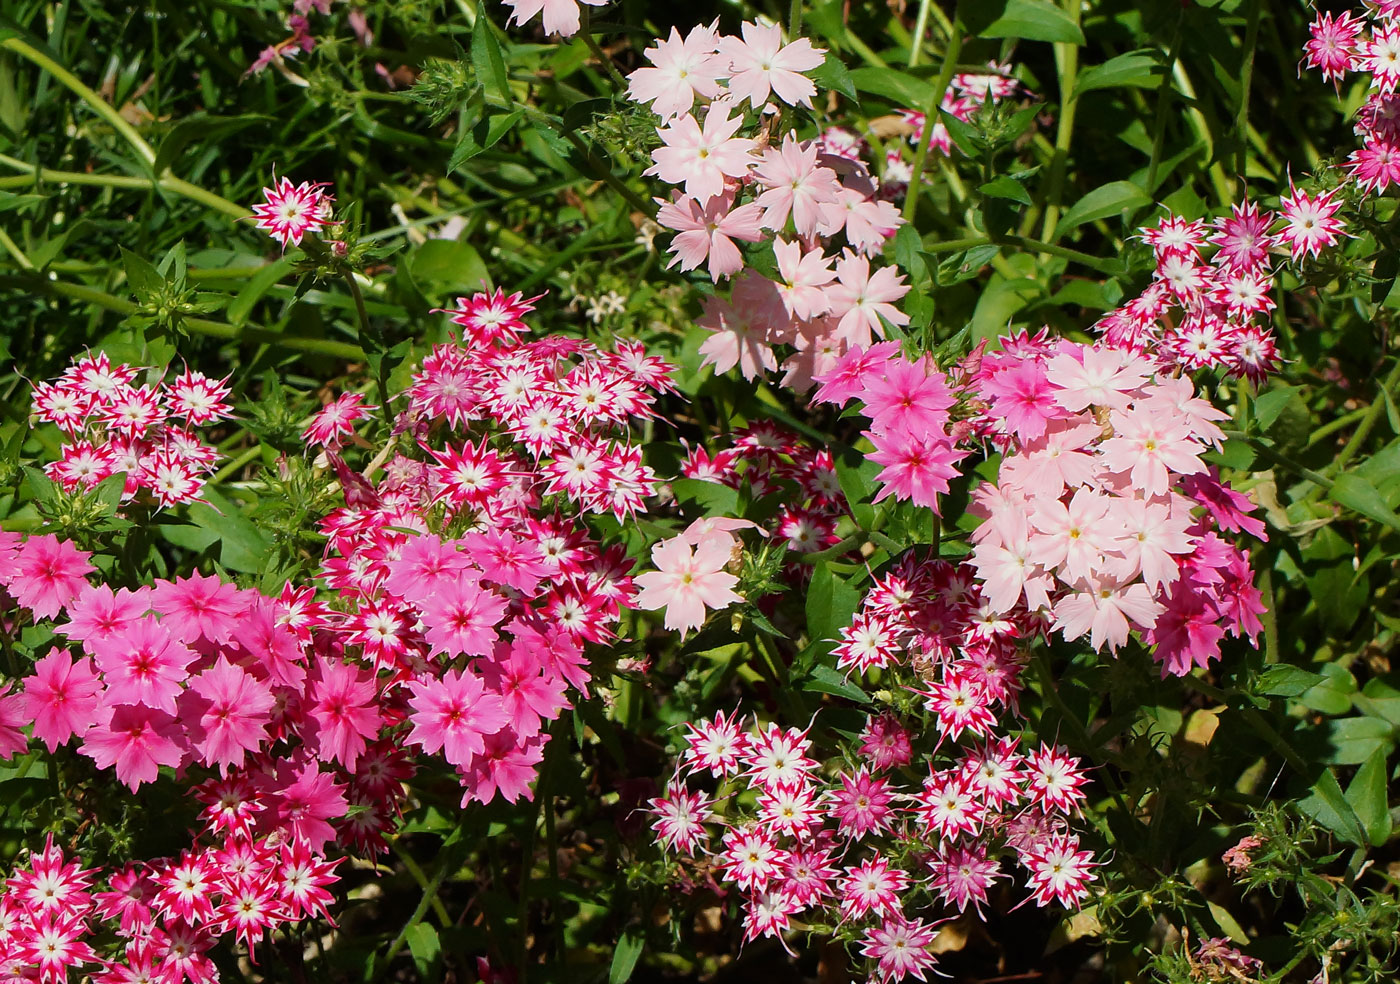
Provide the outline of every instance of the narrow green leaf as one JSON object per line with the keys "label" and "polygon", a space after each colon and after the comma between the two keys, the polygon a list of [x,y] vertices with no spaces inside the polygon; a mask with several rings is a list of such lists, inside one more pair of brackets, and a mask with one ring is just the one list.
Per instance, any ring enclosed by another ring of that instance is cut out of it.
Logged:
{"label": "narrow green leaf", "polygon": [[841,671],[819,663],[811,668],[802,689],[807,692],[831,694],[864,703],[870,700],[869,696],[859,687],[849,681]]}
{"label": "narrow green leaf", "polygon": [[1335,503],[1400,532],[1400,516],[1391,509],[1382,495],[1369,481],[1354,473],[1344,473],[1336,478],[1333,485],[1328,491],[1328,495]]}
{"label": "narrow green leaf", "polygon": [[493,32],[491,21],[487,13],[484,0],[478,0],[476,24],[472,32],[470,47],[471,60],[478,81],[494,90],[500,100],[508,106],[513,105],[514,100],[509,85],[508,75],[500,46]]}
{"label": "narrow green leaf", "polygon": [[855,88],[859,91],[881,97],[900,107],[918,108],[927,107],[932,100],[933,86],[928,82],[902,72],[880,68],[859,68],[850,71],[849,76]]}
{"label": "narrow green leaf", "polygon": [[1310,672],[1289,664],[1277,664],[1267,668],[1260,678],[1257,692],[1262,695],[1286,697],[1297,697],[1313,687],[1323,684],[1327,678],[1320,674]]}
{"label": "narrow green leaf", "polygon": [[1088,193],[1064,213],[1056,227],[1056,235],[1062,234],[1084,223],[1118,215],[1124,212],[1130,213],[1151,203],[1151,199],[1138,186],[1127,181],[1115,181],[1100,187]]}
{"label": "narrow green leaf", "polygon": [[176,162],[183,150],[196,140],[206,141],[233,134],[269,118],[259,114],[250,114],[235,116],[218,116],[199,112],[181,120],[167,133],[156,154],[153,170],[157,176],[161,175]]}
{"label": "narrow green leaf", "polygon": [[166,282],[154,265],[142,257],[128,250],[124,247],[119,247],[129,285],[136,293],[142,293],[161,290]]}
{"label": "narrow green leaf", "polygon": [[1075,83],[1074,92],[1076,97],[1090,91],[1107,88],[1128,86],[1137,87],[1153,87],[1158,84],[1163,70],[1160,60],[1154,53],[1142,52],[1129,52],[1114,57],[1103,63],[1089,67],[1080,73]]}
{"label": "narrow green leaf", "polygon": [[1368,836],[1350,803],[1344,795],[1333,773],[1326,769],[1311,789],[1310,795],[1298,802],[1298,808],[1350,843],[1363,847],[1368,844]]}
{"label": "narrow green leaf", "polygon": [[1347,787],[1345,798],[1363,827],[1372,846],[1382,846],[1390,836],[1391,826],[1387,795],[1387,778],[1388,772],[1385,749],[1377,748],[1360,767]]}
{"label": "narrow green leaf", "polygon": [[631,977],[645,946],[644,940],[641,934],[634,930],[628,930],[617,943],[609,972],[609,984],[625,984]]}
{"label": "narrow green leaf", "polygon": [[231,325],[240,326],[245,322],[254,305],[265,295],[268,290],[290,272],[294,261],[284,256],[265,267],[251,277],[237,294],[227,308],[226,316]]}
{"label": "narrow green leaf", "polygon": [[441,952],[441,946],[437,930],[430,924],[419,922],[412,926],[405,935],[409,949],[421,977],[426,979],[431,965]]}

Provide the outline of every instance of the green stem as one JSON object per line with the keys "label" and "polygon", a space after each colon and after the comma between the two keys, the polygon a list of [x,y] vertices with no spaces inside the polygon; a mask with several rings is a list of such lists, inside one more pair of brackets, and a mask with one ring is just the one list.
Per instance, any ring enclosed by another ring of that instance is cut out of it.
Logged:
{"label": "green stem", "polygon": [[[288,350],[328,356],[349,361],[363,361],[366,353],[357,345],[330,340],[286,335],[248,323],[239,326],[198,318],[185,318],[181,324],[193,333],[230,341],[274,345]],[[41,276],[0,276],[0,286],[15,286],[37,293],[64,297],[88,303],[124,315],[132,314],[138,307],[132,302],[84,285],[48,279]]]}
{"label": "green stem", "polygon": [[932,128],[938,120],[943,97],[955,72],[962,45],[964,28],[961,16],[962,0],[957,0],[951,32],[938,74],[933,81],[933,91],[926,109],[923,129],[914,158],[911,177],[902,212],[905,222],[912,222],[916,213]]}
{"label": "green stem", "polygon": [[[1078,58],[1078,46],[1072,43],[1055,43],[1055,50],[1061,106],[1047,186],[1046,203],[1042,226],[1042,240],[1053,243],[1060,214],[1060,207],[1078,100],[1074,88],[1077,80]],[[1065,11],[1077,26],[1080,18],[1081,0],[1064,0]]]}
{"label": "green stem", "polygon": [[1241,84],[1239,105],[1237,109],[1235,135],[1239,142],[1236,154],[1236,170],[1240,180],[1246,180],[1246,173],[1248,142],[1248,116],[1250,92],[1261,13],[1261,0],[1250,0],[1241,72]]}
{"label": "green stem", "polygon": [[4,230],[0,228],[0,243],[22,269],[30,272],[35,269],[34,265],[24,252]]}
{"label": "green stem", "polygon": [[801,33],[803,14],[803,0],[791,0],[788,22],[788,41],[797,40]]}
{"label": "green stem", "polygon": [[376,978],[382,979],[395,958],[405,945],[409,934],[423,919],[434,901],[451,867],[447,858],[443,858],[432,879],[424,889],[422,898],[407,922],[386,950]]}
{"label": "green stem", "polygon": [[1168,118],[1168,103],[1171,97],[1173,77],[1173,67],[1179,55],[1184,15],[1178,15],[1169,49],[1167,54],[1166,67],[1156,93],[1156,106],[1154,116],[1154,129],[1152,146],[1147,173],[1146,190],[1149,195],[1155,193],[1157,174],[1163,149]]}
{"label": "green stem", "polygon": [[926,30],[932,4],[931,0],[920,0],[920,5],[910,45],[910,51],[908,65],[911,69],[917,64]]}
{"label": "green stem", "polygon": [[1380,389],[1351,438],[1338,454],[1329,470],[1333,473],[1340,473],[1346,465],[1361,449],[1384,411],[1386,404],[1386,395],[1395,389],[1400,380],[1400,359],[1381,384]]}
{"label": "green stem", "polygon": [[168,174],[159,179],[125,175],[101,174],[53,170],[36,166],[5,155],[0,155],[0,164],[25,172],[26,176],[0,178],[0,189],[28,187],[39,182],[151,190],[163,190],[197,202],[237,219],[243,219],[251,214],[250,210],[197,186]]}
{"label": "green stem", "polygon": [[1312,447],[1337,431],[1344,429],[1356,423],[1366,417],[1373,407],[1368,406],[1359,408],[1318,427],[1313,431],[1306,444],[1304,449]]}
{"label": "green stem", "polygon": [[379,350],[376,362],[376,386],[381,412],[391,429],[393,425],[393,415],[390,409],[390,395],[388,383],[388,369],[385,363],[384,357],[387,346],[381,333],[376,332],[371,323],[361,291],[352,271],[345,269],[342,274],[354,304],[362,340],[362,347],[366,341],[373,341]]}
{"label": "green stem", "polygon": [[8,37],[0,41],[0,48],[14,52],[46,71],[85,102],[130,144],[148,167],[154,166],[156,153],[145,140],[120,114],[117,110],[65,68],[18,37]]}
{"label": "green stem", "polygon": [[628,88],[627,80],[621,75],[611,59],[601,48],[591,32],[589,7],[585,6],[580,9],[582,22],[580,34],[585,44],[615,83],[624,91]]}

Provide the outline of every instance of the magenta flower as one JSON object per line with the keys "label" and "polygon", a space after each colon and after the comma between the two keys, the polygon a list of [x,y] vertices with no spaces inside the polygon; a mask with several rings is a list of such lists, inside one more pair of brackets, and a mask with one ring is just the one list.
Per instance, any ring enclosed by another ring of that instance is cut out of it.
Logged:
{"label": "magenta flower", "polygon": [[11,574],[7,585],[20,605],[31,610],[37,619],[54,617],[86,587],[85,575],[94,569],[88,559],[90,555],[51,534],[28,537],[20,547],[15,570]]}
{"label": "magenta flower", "polygon": [[115,767],[117,778],[134,791],[141,783],[155,781],[161,765],[174,767],[179,765],[183,757],[177,742],[182,737],[181,730],[173,716],[163,711],[142,705],[105,706],[98,711],[92,725],[85,733],[81,752],[94,761],[99,768]]}
{"label": "magenta flower", "polygon": [[431,753],[441,750],[448,763],[465,767],[470,765],[474,757],[484,752],[486,737],[499,731],[508,724],[508,716],[498,695],[486,693],[482,679],[473,673],[453,669],[439,679],[417,679],[408,684],[413,696],[409,703],[414,712],[410,715],[413,725],[408,741]]}
{"label": "magenta flower", "polygon": [[89,726],[97,711],[103,686],[97,677],[90,657],[75,663],[67,651],[56,649],[35,663],[35,674],[25,680],[24,714],[34,722],[34,736],[42,740],[51,752],[69,740],[75,733],[82,734]]}
{"label": "magenta flower", "polygon": [[265,740],[268,713],[275,701],[270,689],[222,655],[217,662],[192,680],[186,697],[181,700],[181,713],[203,763],[210,766],[218,765],[221,770],[242,765],[248,753],[257,751]]}

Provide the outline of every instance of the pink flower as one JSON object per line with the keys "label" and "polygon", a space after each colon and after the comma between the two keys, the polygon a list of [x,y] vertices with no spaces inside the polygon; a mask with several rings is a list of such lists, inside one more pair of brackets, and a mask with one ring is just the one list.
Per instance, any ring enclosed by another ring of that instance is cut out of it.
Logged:
{"label": "pink flower", "polygon": [[804,237],[815,236],[823,219],[823,207],[834,203],[840,190],[836,172],[828,167],[817,165],[820,149],[815,142],[799,142],[792,132],[784,138],[780,148],[767,147],[764,151],[763,161],[753,170],[754,177],[765,189],[755,202],[764,209],[763,226],[778,232],[782,232],[791,214],[797,234]]}
{"label": "pink flower", "polygon": [[188,675],[187,667],[195,657],[194,653],[174,639],[164,625],[148,614],[95,646],[94,650],[108,690],[105,700],[110,704],[142,704],[174,715],[176,708],[176,700]]}
{"label": "pink flower", "polygon": [[702,204],[689,196],[681,196],[674,202],[663,202],[655,219],[661,226],[678,231],[669,249],[675,254],[667,268],[679,263],[683,271],[691,270],[708,260],[708,268],[713,282],[742,270],[744,265],[742,256],[733,239],[756,243],[763,237],[760,222],[761,210],[757,204],[749,203],[733,210],[733,194],[722,194],[709,199]]}
{"label": "pink flower", "polygon": [[754,163],[751,152],[756,146],[755,140],[733,136],[743,122],[742,115],[731,118],[729,108],[723,104],[713,104],[706,114],[703,127],[690,115],[679,117],[657,132],[665,145],[653,151],[654,164],[643,173],[658,176],[667,183],[683,185],[685,193],[702,202],[723,193],[727,178],[742,178]]}
{"label": "pink flower", "polygon": [[322,190],[329,185],[325,182],[304,182],[294,186],[288,178],[284,177],[271,186],[262,189],[265,202],[253,205],[252,210],[257,219],[255,226],[266,231],[286,249],[288,245],[299,245],[305,234],[319,232],[330,220],[333,198]]}
{"label": "pink flower", "polygon": [[639,68],[629,75],[628,98],[636,102],[653,102],[653,111],[665,121],[689,112],[697,95],[707,99],[715,99],[725,91],[718,81],[726,71],[725,59],[716,55],[717,37],[713,27],[695,26],[683,40],[675,27],[671,28],[669,39],[657,41],[655,46],[647,49],[644,54],[654,67]]}
{"label": "pink flower", "polygon": [[0,761],[8,760],[18,752],[24,751],[28,746],[28,740],[21,729],[31,722],[24,711],[25,700],[24,695],[19,693],[11,694],[9,684],[0,687]]}
{"label": "pink flower", "polygon": [[76,733],[81,734],[89,727],[97,711],[103,686],[98,679],[90,657],[74,662],[66,650],[56,649],[36,662],[34,675],[25,679],[24,714],[34,722],[34,736],[42,740],[51,752],[66,742]]}
{"label": "pink flower", "polygon": [[838,318],[837,333],[850,344],[869,348],[874,336],[885,337],[885,327],[881,319],[897,326],[907,325],[910,319],[893,304],[908,293],[909,288],[895,267],[884,267],[871,274],[869,260],[847,251],[836,264],[837,283],[826,289],[832,316]]}
{"label": "pink flower", "polygon": [[248,753],[257,751],[266,739],[266,727],[275,699],[267,686],[254,678],[241,667],[231,664],[224,655],[218,661],[191,681],[187,696],[181,700],[181,715],[191,736],[194,749],[199,752],[204,765],[219,766],[221,770],[242,765]]}
{"label": "pink flower", "polygon": [[441,750],[449,763],[467,768],[475,756],[485,751],[485,737],[500,730],[508,724],[508,716],[499,696],[486,693],[482,679],[469,671],[451,670],[440,679],[416,679],[407,684],[414,697],[408,702],[413,709],[411,716],[413,725],[408,741],[431,753]]}
{"label": "pink flower", "polygon": [[756,110],[767,101],[770,90],[789,105],[810,107],[816,88],[813,82],[801,74],[823,65],[825,51],[814,47],[807,38],[799,38],[786,45],[782,45],[782,30],[777,24],[765,27],[751,22],[741,24],[742,39],[731,37],[721,38],[719,51],[730,63],[729,93],[740,101],[747,99]]}
{"label": "pink flower", "polygon": [[925,972],[935,966],[936,960],[927,948],[935,939],[936,933],[934,926],[921,920],[908,920],[901,914],[896,914],[868,930],[861,944],[861,955],[877,960],[876,974],[879,981],[892,982],[911,976],[925,982]]}
{"label": "pink flower", "polygon": [[354,666],[335,660],[319,659],[317,663],[319,679],[312,685],[309,713],[318,725],[316,736],[318,756],[341,763],[348,771],[353,769],[368,740],[377,736],[380,724],[379,708],[375,702],[377,694],[374,679]]}
{"label": "pink flower", "polygon": [[270,809],[291,841],[302,845],[308,850],[319,853],[335,835],[335,830],[327,821],[344,815],[349,804],[333,774],[321,771],[317,762],[308,762],[299,766],[288,763],[280,765],[275,779],[266,780]]}
{"label": "pink flower", "polygon": [[706,609],[719,609],[744,600],[732,590],[739,579],[723,570],[731,559],[736,542],[730,534],[718,532],[702,540],[693,550],[683,537],[674,537],[654,544],[652,551],[652,562],[659,570],[638,575],[634,580],[642,589],[635,599],[635,607],[646,610],[666,609],[664,624],[667,629],[680,630],[682,638],[691,629],[700,627],[704,622]]}
{"label": "pink flower", "polygon": [[890,436],[869,435],[878,448],[868,456],[869,460],[885,466],[875,479],[883,486],[873,501],[878,502],[891,495],[900,500],[908,500],[938,512],[937,496],[949,490],[948,480],[959,474],[955,464],[970,452],[955,449],[942,431],[918,435],[904,430]]}
{"label": "pink flower", "polygon": [[174,767],[179,765],[183,756],[176,741],[182,737],[181,730],[173,716],[163,711],[139,705],[106,706],[97,711],[91,727],[85,731],[81,752],[93,760],[100,769],[115,766],[116,777],[134,791],[141,783],[155,781],[161,765]]}
{"label": "pink flower", "polygon": [[520,26],[542,11],[543,28],[547,34],[568,37],[577,33],[581,25],[579,2],[595,7],[604,5],[610,0],[501,0],[513,10],[509,22]]}
{"label": "pink flower", "polygon": [[832,258],[826,256],[820,248],[805,250],[798,241],[788,242],[779,237],[774,240],[774,253],[777,259],[779,276],[778,289],[785,309],[794,317],[807,320],[826,314],[831,309],[831,302],[824,288],[837,276],[830,266]]}
{"label": "pink flower", "polygon": [[54,617],[86,587],[85,575],[94,569],[88,559],[90,554],[51,534],[28,537],[20,547],[14,572],[10,573],[7,586],[20,605],[31,610],[36,619]]}
{"label": "pink flower", "polygon": [[472,572],[462,572],[422,603],[425,635],[434,653],[477,656],[489,655],[498,636],[496,628],[504,616],[507,605],[506,600],[490,588],[482,586],[479,575]]}
{"label": "pink flower", "polygon": [[340,449],[346,438],[354,437],[354,423],[369,416],[377,407],[366,404],[363,395],[358,393],[344,393],[319,411],[302,435],[302,440],[310,446],[320,445],[330,450]]}

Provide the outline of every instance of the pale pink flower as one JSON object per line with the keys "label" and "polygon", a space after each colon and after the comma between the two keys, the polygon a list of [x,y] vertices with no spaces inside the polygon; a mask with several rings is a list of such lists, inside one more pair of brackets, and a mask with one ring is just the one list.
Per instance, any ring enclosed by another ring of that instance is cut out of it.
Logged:
{"label": "pale pink flower", "polygon": [[700,627],[704,623],[706,609],[720,609],[744,600],[733,589],[739,579],[723,570],[731,559],[736,542],[728,533],[716,532],[703,540],[693,549],[684,536],[678,536],[656,543],[652,550],[652,561],[658,570],[637,575],[633,581],[642,589],[634,601],[635,607],[646,610],[666,609],[664,624],[667,629],[680,630],[682,638],[691,629]]}
{"label": "pale pink flower", "polygon": [[728,178],[742,178],[754,163],[751,152],[756,146],[755,140],[733,136],[744,121],[742,115],[731,118],[729,106],[715,103],[706,114],[703,127],[690,115],[679,117],[657,132],[665,145],[652,152],[654,164],[643,173],[658,176],[669,184],[684,185],[685,193],[703,202],[722,193]]}
{"label": "pale pink flower", "polygon": [[654,67],[639,68],[629,75],[628,97],[635,102],[651,102],[653,110],[665,121],[690,111],[696,95],[713,100],[725,91],[718,81],[727,71],[726,60],[716,54],[718,41],[715,27],[695,26],[683,40],[675,27],[671,28],[669,39],[657,41],[655,46],[646,50],[644,54]]}
{"label": "pale pink flower", "polygon": [[779,237],[774,240],[774,252],[778,262],[779,274],[778,290],[786,309],[791,315],[806,320],[821,316],[830,310],[831,302],[824,288],[837,276],[830,266],[832,258],[825,256],[820,248],[804,251],[799,242],[788,242]]}
{"label": "pale pink flower", "polygon": [[804,237],[814,236],[824,218],[823,206],[834,204],[840,191],[836,172],[828,167],[817,165],[820,147],[814,142],[799,142],[794,133],[788,133],[779,148],[765,148],[762,162],[755,167],[752,175],[765,189],[755,202],[764,209],[763,226],[781,233],[791,214],[797,234]]}
{"label": "pale pink flower", "polygon": [[605,5],[610,0],[502,0],[513,12],[508,22],[522,25],[539,13],[543,12],[542,23],[546,33],[566,37],[576,34],[581,26],[579,3],[597,7]]}
{"label": "pale pink flower", "polygon": [[656,217],[658,224],[678,232],[668,250],[675,254],[667,268],[680,264],[682,271],[694,269],[706,261],[713,282],[743,270],[743,257],[733,239],[756,243],[762,238],[761,209],[755,202],[733,208],[734,198],[733,193],[722,193],[702,203],[687,195],[678,197],[676,201],[662,203]]}
{"label": "pale pink flower", "polygon": [[893,305],[910,290],[895,267],[884,267],[871,274],[869,260],[848,251],[836,263],[837,282],[826,290],[832,316],[838,319],[836,332],[850,344],[867,348],[872,344],[874,336],[884,338],[885,330],[881,318],[896,326],[908,325],[910,318]]}
{"label": "pale pink flower", "polygon": [[823,63],[825,51],[814,47],[807,38],[799,38],[784,46],[779,25],[764,27],[747,21],[741,25],[742,39],[727,36],[720,40],[719,52],[730,61],[729,91],[738,100],[748,99],[752,107],[758,108],[766,102],[771,91],[789,105],[811,106],[811,99],[816,93],[815,84],[800,73],[815,69]]}

